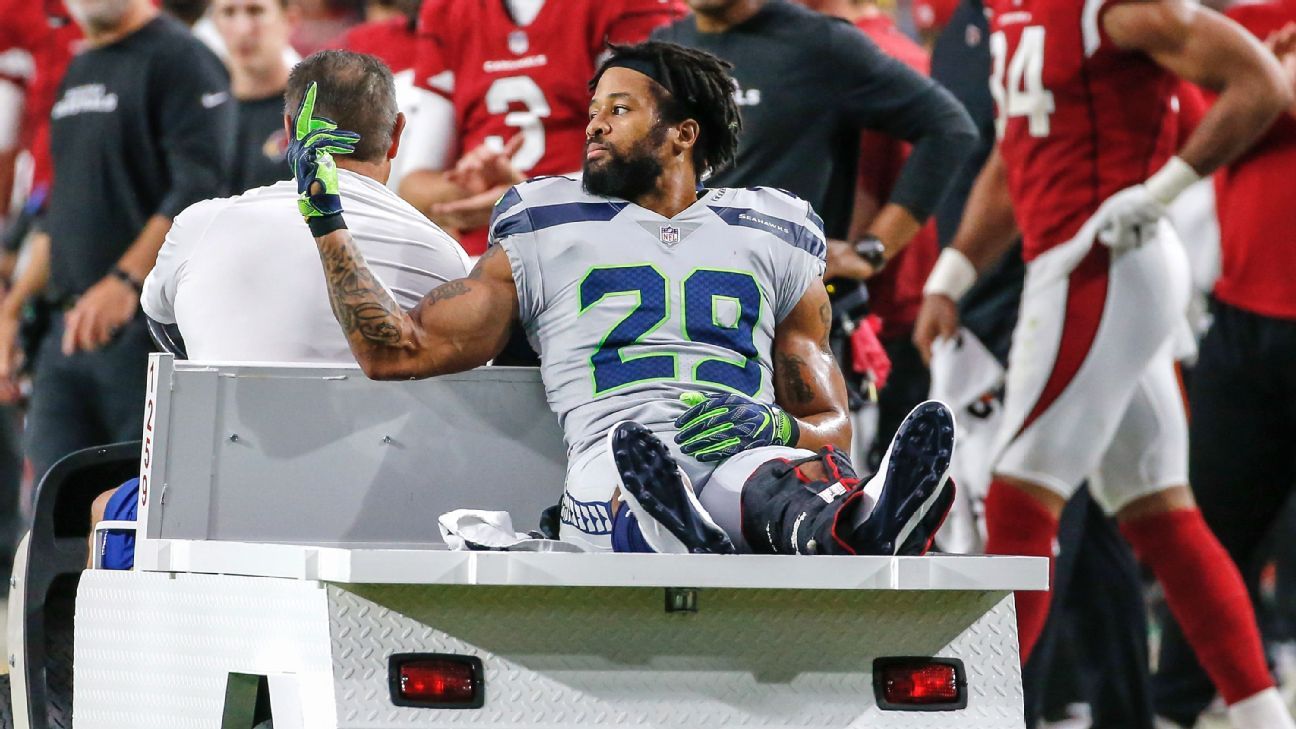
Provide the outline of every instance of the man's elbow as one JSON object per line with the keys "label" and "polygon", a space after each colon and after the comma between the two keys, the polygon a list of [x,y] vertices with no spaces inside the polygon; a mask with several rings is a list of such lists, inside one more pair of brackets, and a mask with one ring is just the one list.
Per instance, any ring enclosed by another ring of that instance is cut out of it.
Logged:
{"label": "man's elbow", "polygon": [[393,381],[411,379],[410,377],[404,376],[400,370],[383,364],[369,363],[361,361],[361,368],[367,378],[376,381]]}
{"label": "man's elbow", "polygon": [[1258,125],[1267,128],[1280,114],[1289,109],[1296,103],[1291,80],[1277,61],[1266,60],[1246,74],[1240,74],[1232,88],[1228,89],[1225,93],[1233,92],[1232,97],[1248,107],[1252,117]]}
{"label": "man's elbow", "polygon": [[974,153],[981,144],[981,135],[962,105],[955,103],[930,126],[927,132],[914,142],[914,156],[921,156],[930,169],[938,169],[940,175],[952,182],[955,174]]}
{"label": "man's elbow", "polygon": [[935,138],[941,139],[946,147],[956,148],[970,154],[974,145],[979,142],[980,136],[974,121],[963,104],[946,89],[938,85],[932,85],[927,100],[927,121],[920,126]]}
{"label": "man's elbow", "polygon": [[967,111],[960,104],[956,114],[951,114],[950,122],[943,136],[948,140],[947,144],[953,163],[959,167],[971,157],[981,142],[980,133]]}
{"label": "man's elbow", "polygon": [[980,135],[976,125],[966,108],[960,103],[956,102],[955,111],[951,116],[952,120],[951,125],[953,129],[952,133],[962,139],[968,142],[974,142],[979,141]]}
{"label": "man's elbow", "polygon": [[392,381],[416,379],[421,376],[427,376],[416,371],[410,362],[391,358],[357,353],[356,358],[357,363],[367,378],[377,381]]}
{"label": "man's elbow", "polygon": [[836,419],[838,426],[833,431],[830,441],[841,452],[849,454],[851,451],[851,446],[853,438],[853,427],[850,415],[848,410],[838,410]]}

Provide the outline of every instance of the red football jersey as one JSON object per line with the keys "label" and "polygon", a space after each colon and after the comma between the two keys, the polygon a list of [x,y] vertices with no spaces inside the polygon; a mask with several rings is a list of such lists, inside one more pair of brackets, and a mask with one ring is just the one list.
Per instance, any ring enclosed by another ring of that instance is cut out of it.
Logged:
{"label": "red football jersey", "polygon": [[1022,232],[1027,261],[1072,237],[1107,197],[1121,189],[1142,182],[1173,154],[1175,138],[1173,108],[1177,79],[1143,54],[1118,49],[1102,29],[1102,13],[1118,0],[991,0],[992,91],[998,111],[997,125],[1016,216]]}
{"label": "red football jersey", "polygon": [[413,21],[398,17],[386,20],[366,22],[351,28],[339,40],[339,47],[346,50],[375,56],[382,60],[395,74],[414,67],[416,61],[418,40]]}
{"label": "red football jersey", "polygon": [[[1266,316],[1296,320],[1296,290],[1291,281],[1296,265],[1296,161],[1296,119],[1285,112],[1247,153],[1217,173],[1215,177],[1221,240],[1221,274],[1215,288],[1215,296],[1227,304]],[[1237,5],[1225,13],[1261,40],[1296,19],[1296,2],[1270,2]]]}
{"label": "red football jersey", "polygon": [[26,98],[20,143],[33,154],[34,161],[33,183],[37,187],[47,187],[53,177],[49,151],[49,113],[54,103],[58,87],[82,35],[60,0],[0,0],[0,16],[5,19],[0,25],[0,52],[16,49],[27,51],[32,57],[34,73],[26,82]]}
{"label": "red football jersey", "polygon": [[[527,176],[571,173],[581,168],[589,99],[588,82],[607,43],[632,43],[646,39],[652,30],[681,16],[685,9],[675,0],[547,0],[531,23],[522,27],[511,18],[504,0],[427,0],[421,8],[419,29],[421,37],[415,84],[449,98],[455,106],[456,147],[461,154],[493,138],[501,144],[522,133],[524,141],[512,161]],[[474,231],[460,240],[471,255],[485,251],[485,231]]]}

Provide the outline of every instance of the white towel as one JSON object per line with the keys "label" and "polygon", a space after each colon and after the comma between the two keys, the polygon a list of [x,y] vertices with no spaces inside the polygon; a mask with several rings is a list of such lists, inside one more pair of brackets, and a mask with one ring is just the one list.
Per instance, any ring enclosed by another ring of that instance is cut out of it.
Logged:
{"label": "white towel", "polygon": [[544,552],[579,552],[585,551],[575,544],[539,537],[529,534],[515,531],[508,512],[467,509],[459,509],[438,516],[438,527],[443,539],[451,551],[521,551]]}

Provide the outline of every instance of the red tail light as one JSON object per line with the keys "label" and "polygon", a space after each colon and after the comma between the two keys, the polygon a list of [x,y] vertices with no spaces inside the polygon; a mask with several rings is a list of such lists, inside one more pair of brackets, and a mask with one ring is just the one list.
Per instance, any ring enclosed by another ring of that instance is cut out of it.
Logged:
{"label": "red tail light", "polygon": [[967,704],[966,681],[962,662],[956,659],[930,658],[879,658],[874,661],[874,688],[879,708],[888,710],[943,711],[963,709]]}
{"label": "red tail light", "polygon": [[441,654],[395,654],[389,658],[389,679],[392,702],[398,706],[451,709],[460,708],[480,708],[484,703],[484,683],[482,663],[479,658],[472,656]]}

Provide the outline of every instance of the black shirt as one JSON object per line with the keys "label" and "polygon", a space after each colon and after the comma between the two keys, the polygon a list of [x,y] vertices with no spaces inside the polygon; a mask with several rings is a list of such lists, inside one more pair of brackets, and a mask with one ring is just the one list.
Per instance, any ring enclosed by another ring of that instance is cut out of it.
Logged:
{"label": "black shirt", "polygon": [[874,129],[915,143],[914,150],[892,192],[891,201],[903,206],[921,220],[931,214],[953,169],[962,164],[975,133],[960,105],[936,84],[879,50],[863,33],[850,24],[782,0],[771,0],[752,18],[722,33],[699,33],[693,15],[654,31],[653,38],[708,51],[732,63],[744,128],[735,163],[706,182],[711,187],[766,185],[785,189],[809,201],[823,218],[828,237],[843,238],[847,234],[853,202],[861,129]]}
{"label": "black shirt", "polygon": [[219,60],[179,22],[161,14],[140,29],[112,45],[90,49],[71,60],[51,113],[51,146],[54,174],[46,223],[51,239],[51,293],[56,297],[79,294],[104,277],[134,241],[151,215],[173,217],[193,202],[224,194],[234,135],[234,107],[230,100],[227,76]]}
{"label": "black shirt", "polygon": [[[980,138],[970,161],[956,174],[948,196],[942,201],[935,214],[941,246],[949,245],[956,233],[973,184],[995,144],[995,107],[989,88],[991,61],[988,24],[980,0],[965,0],[958,7],[933,47],[931,66],[933,79],[944,85],[968,110],[980,134]],[[1024,265],[1018,243],[1002,260],[985,272],[959,303],[962,324],[975,334],[997,358],[1006,363],[1024,279]]]}
{"label": "black shirt", "polygon": [[980,0],[966,0],[960,3],[936,41],[931,53],[931,77],[950,91],[967,110],[980,135],[968,162],[955,176],[947,196],[934,212],[941,246],[948,245],[957,231],[970,190],[995,143],[995,106],[989,87],[991,65],[988,24]]}
{"label": "black shirt", "polygon": [[283,97],[281,93],[266,98],[236,101],[237,117],[237,134],[230,180],[229,193],[238,194],[255,187],[267,186],[276,182],[292,178],[292,172],[285,158],[288,140],[283,124]]}

